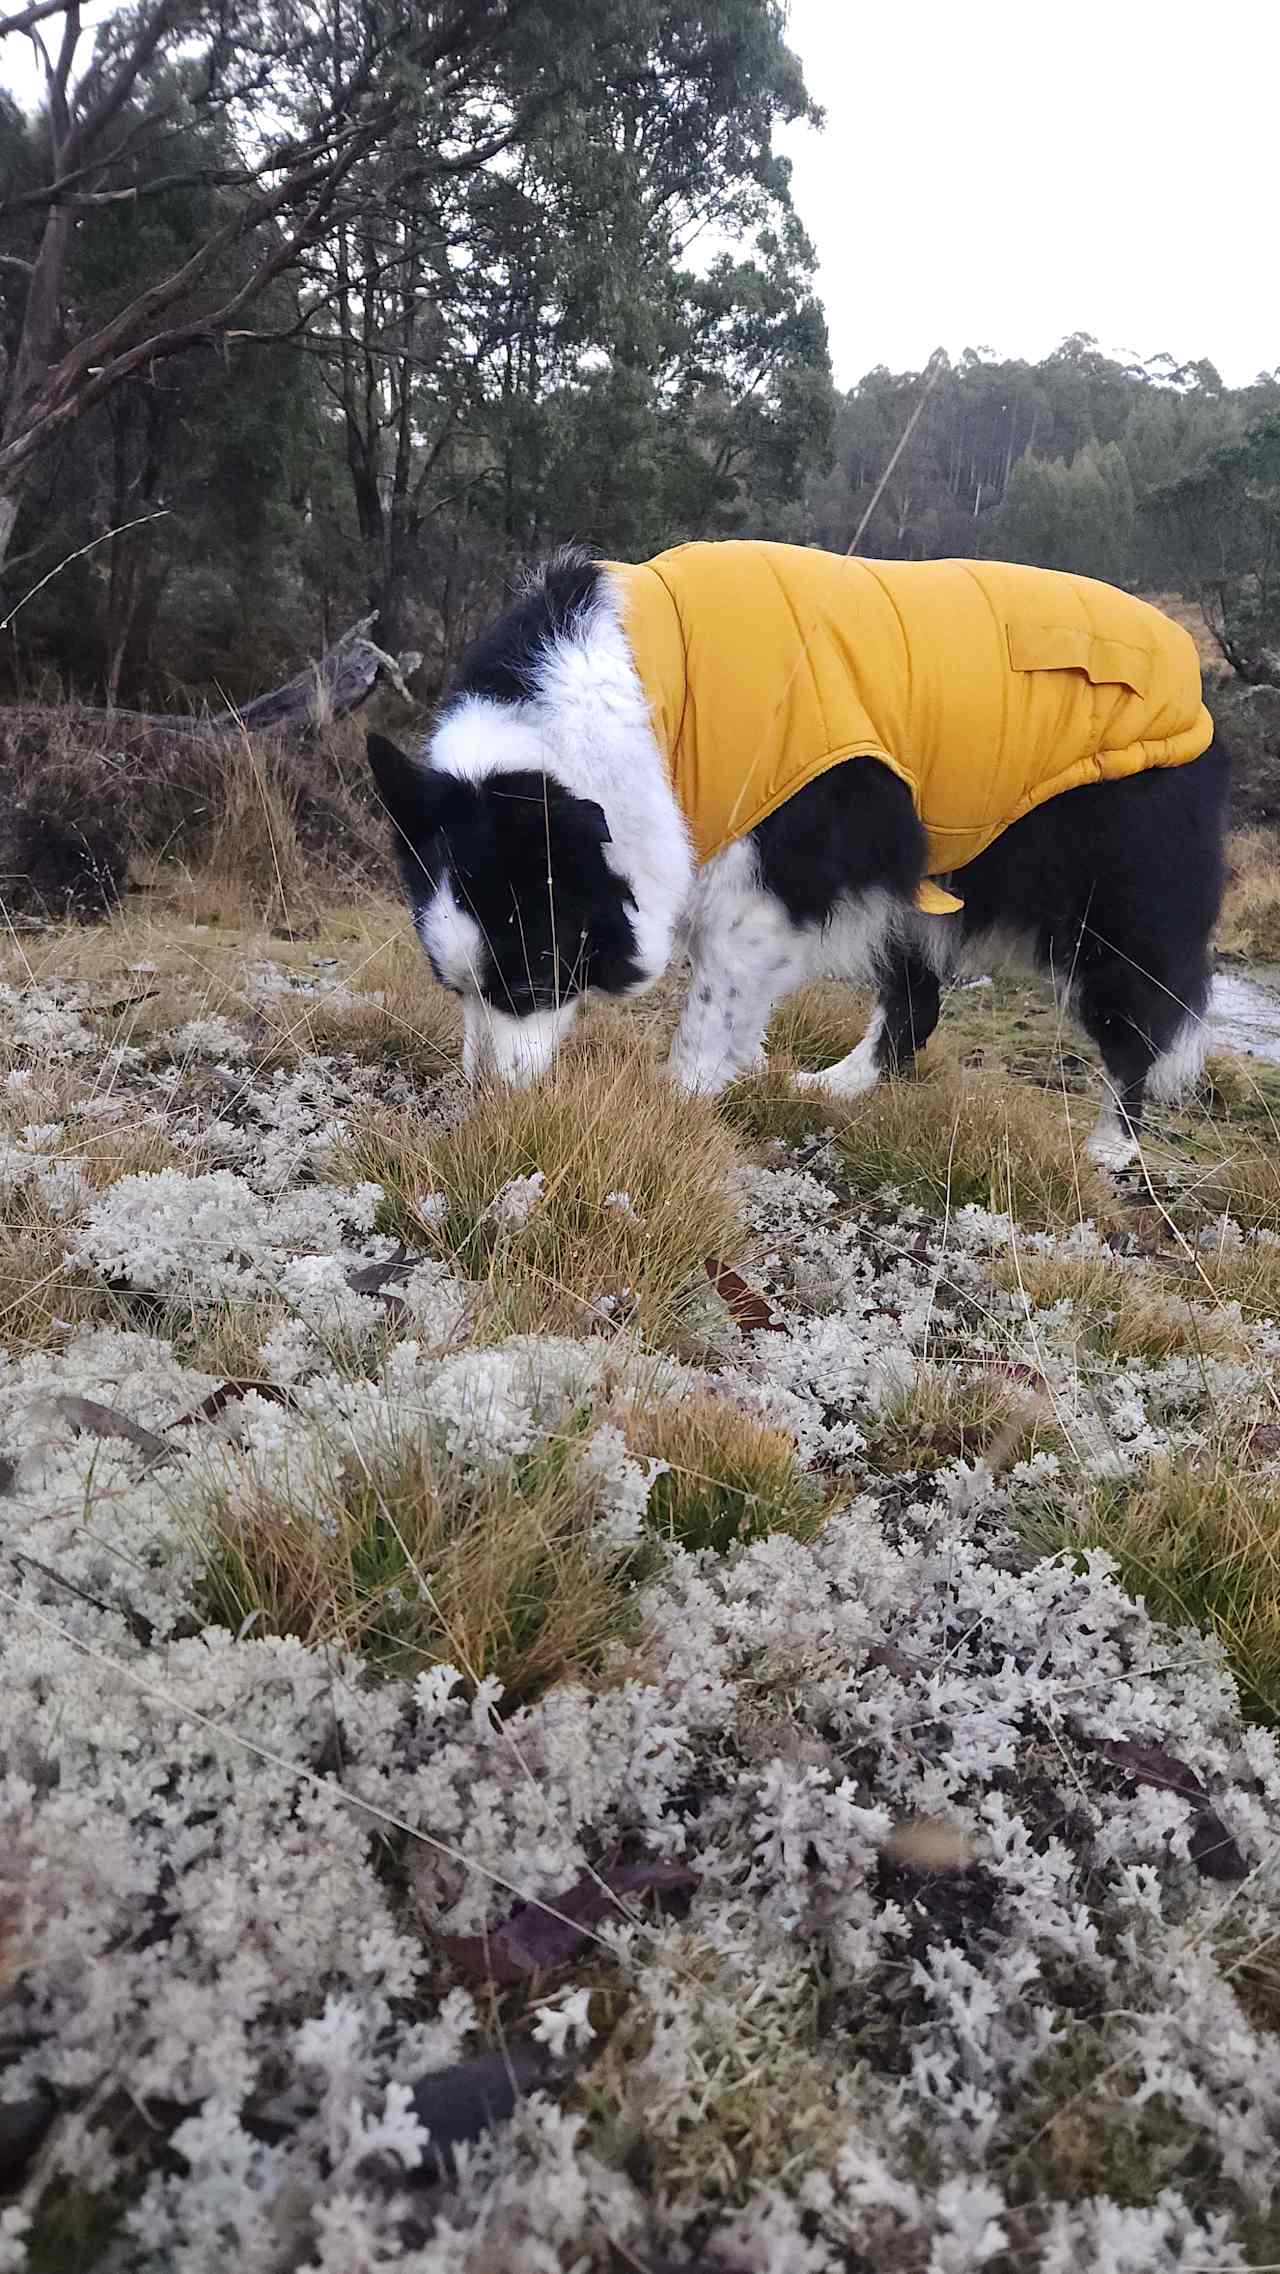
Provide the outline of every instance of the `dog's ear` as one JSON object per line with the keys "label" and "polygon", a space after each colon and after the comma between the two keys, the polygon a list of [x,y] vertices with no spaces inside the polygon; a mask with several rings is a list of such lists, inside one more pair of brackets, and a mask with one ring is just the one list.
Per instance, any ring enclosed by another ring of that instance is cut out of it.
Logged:
{"label": "dog's ear", "polygon": [[408,843],[434,825],[448,788],[454,786],[448,777],[434,772],[408,757],[386,738],[372,732],[367,735],[367,753],[379,796],[399,837]]}

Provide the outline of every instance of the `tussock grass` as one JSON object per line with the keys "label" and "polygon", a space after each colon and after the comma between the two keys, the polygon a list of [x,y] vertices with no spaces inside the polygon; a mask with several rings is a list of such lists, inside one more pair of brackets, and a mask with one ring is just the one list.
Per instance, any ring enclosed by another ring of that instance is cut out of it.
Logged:
{"label": "tussock grass", "polygon": [[39,1195],[26,1191],[6,1198],[0,1211],[0,1347],[18,1354],[61,1344],[68,1330],[90,1323],[110,1323],[117,1309],[108,1291],[79,1283],[66,1269],[67,1235],[65,1224],[55,1219]]}
{"label": "tussock grass", "polygon": [[[57,913],[65,875],[81,861],[84,886],[70,895],[72,906],[104,909],[129,872],[136,876],[157,860],[206,871],[206,886],[237,921],[246,909],[293,911],[335,885],[390,881],[391,865],[385,827],[369,782],[361,720],[334,721],[304,742],[267,736],[201,737],[121,712],[110,721],[67,703],[56,708],[8,711],[0,721],[0,743],[23,793],[16,811],[23,823],[7,853],[8,899],[16,912]],[[95,871],[108,882],[95,888]]]}
{"label": "tussock grass", "polygon": [[1060,1098],[948,1069],[922,1082],[885,1084],[867,1099],[854,1102],[836,1140],[844,1174],[858,1197],[869,1199],[886,1186],[896,1187],[906,1200],[942,1216],[969,1204],[1009,1214],[1026,1229],[1064,1230],[1086,1218],[1102,1223],[1114,1216],[1115,1202],[1109,1182],[1086,1160]]}
{"label": "tussock grass", "polygon": [[867,1024],[869,997],[844,984],[826,981],[805,987],[783,1000],[771,1020],[766,1045],[769,1056],[806,1069],[828,1067],[849,1053],[861,1039]]}
{"label": "tussock grass", "polygon": [[411,1677],[432,1662],[454,1664],[472,1686],[490,1674],[500,1679],[511,1703],[523,1702],[553,1683],[598,1674],[607,1645],[634,1631],[635,1551],[609,1550],[598,1531],[598,1484],[578,1462],[571,1437],[545,1445],[521,1460],[480,1472],[464,1467],[426,1433],[409,1434],[390,1451],[365,1461],[352,1450],[340,1463],[336,1480],[298,1499],[266,1486],[221,1495],[201,1520],[213,1543],[205,1577],[207,1615],[237,1631],[249,1619],[255,1632],[295,1635],[309,1644],[341,1644],[384,1673]]}
{"label": "tussock grass", "polygon": [[1262,961],[1280,960],[1280,841],[1273,830],[1257,827],[1233,832],[1228,845],[1228,883],[1218,933],[1219,944],[1230,953]]}
{"label": "tussock grass", "polygon": [[1055,1450],[1060,1446],[1047,1399],[989,1369],[923,1364],[911,1384],[888,1404],[868,1428],[868,1457],[873,1466],[887,1473],[930,1471],[959,1460],[971,1463],[982,1458],[996,1472],[1051,1444]]}
{"label": "tussock grass", "polygon": [[[416,1249],[436,1253],[485,1288],[484,1332],[564,1331],[628,1322],[644,1336],[662,1340],[681,1328],[691,1300],[705,1298],[704,1258],[734,1256],[742,1247],[731,1188],[735,1157],[731,1139],[711,1105],[683,1097],[642,1057],[605,1052],[561,1064],[548,1079],[528,1091],[481,1093],[471,1115],[443,1133],[431,1131],[416,1116],[375,1113],[356,1118],[337,1173],[380,1182],[388,1193],[384,1224]],[[500,1197],[516,1180],[539,1175],[544,1180],[523,1221],[503,1220]],[[440,1195],[438,1220],[423,1199]]]}
{"label": "tussock grass", "polygon": [[[1157,1362],[1179,1352],[1221,1358],[1247,1355],[1250,1341],[1226,1274],[1223,1283],[1210,1283],[1211,1269],[1201,1278],[1190,1264],[1179,1277],[1163,1277],[1135,1265],[1134,1259],[1108,1256],[1052,1256],[1023,1248],[996,1259],[994,1274],[999,1285],[1023,1296],[1031,1314],[1066,1302],[1072,1306],[1071,1339],[1103,1355],[1119,1359],[1137,1357]],[[1276,1285],[1280,1289],[1280,1250],[1276,1253]]]}
{"label": "tussock grass", "polygon": [[1199,1251],[1197,1265],[1221,1301],[1236,1305],[1246,1320],[1280,1320],[1280,1241],[1250,1239],[1238,1245],[1224,1244],[1213,1250]]}
{"label": "tussock grass", "polygon": [[297,929],[314,918],[314,870],[301,843],[298,825],[298,786],[281,765],[277,755],[244,734],[228,745],[202,869],[206,880],[270,922]]}
{"label": "tussock grass", "polygon": [[1268,1125],[1264,1129],[1233,1132],[1219,1159],[1209,1158],[1199,1163],[1190,1189],[1194,1205],[1212,1215],[1226,1214],[1243,1229],[1280,1233],[1280,1128]]}
{"label": "tussock grass", "polygon": [[944,1064],[926,1077],[883,1083],[865,1099],[841,1100],[817,1091],[798,1091],[780,1074],[767,1073],[739,1083],[726,1101],[726,1115],[739,1130],[757,1142],[776,1137],[794,1145],[813,1132],[831,1133],[849,1197],[870,1203],[886,1189],[942,1218],[969,1204],[1010,1215],[1026,1229],[1063,1231],[1085,1219],[1105,1224],[1116,1219],[1116,1200],[1108,1180],[1088,1162],[1061,1097]]}
{"label": "tussock grass", "polygon": [[660,1538],[691,1550],[711,1549],[717,1553],[780,1530],[802,1540],[813,1537],[833,1507],[829,1493],[799,1466],[794,1441],[719,1394],[705,1393],[634,1409],[627,1418],[626,1436],[636,1454],[669,1464],[651,1488],[647,1521]]}
{"label": "tussock grass", "polygon": [[1104,1482],[1065,1511],[1047,1512],[1030,1527],[1031,1544],[1044,1551],[1102,1548],[1116,1558],[1123,1584],[1145,1601],[1153,1617],[1213,1632],[1222,1644],[1249,1711],[1267,1721],[1280,1720],[1280,1476],[1262,1467],[1245,1430],[1236,1428],[1231,1436],[1192,1458],[1156,1461],[1138,1483]]}

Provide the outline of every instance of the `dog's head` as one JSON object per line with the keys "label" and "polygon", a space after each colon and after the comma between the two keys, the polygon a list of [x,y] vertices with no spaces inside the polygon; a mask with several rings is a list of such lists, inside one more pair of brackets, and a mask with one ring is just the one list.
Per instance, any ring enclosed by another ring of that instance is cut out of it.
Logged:
{"label": "dog's head", "polygon": [[472,780],[408,757],[379,735],[369,735],[368,748],[374,778],[389,819],[415,929],[437,979],[463,999],[468,1073],[487,1063],[516,1084],[531,1081],[549,1065],[587,989],[623,995],[644,982],[631,915],[635,904],[627,885],[605,857],[611,834],[601,806],[571,793],[541,767],[516,765]]}

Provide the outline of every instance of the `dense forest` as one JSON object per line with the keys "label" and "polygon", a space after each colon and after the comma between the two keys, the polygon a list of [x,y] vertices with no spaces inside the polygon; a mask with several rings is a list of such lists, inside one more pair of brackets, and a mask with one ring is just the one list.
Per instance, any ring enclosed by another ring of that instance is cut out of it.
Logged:
{"label": "dense forest", "polygon": [[1035,366],[974,349],[921,373],[874,369],[845,395],[834,390],[811,252],[773,144],[778,123],[815,113],[772,0],[581,0],[571,43],[555,0],[460,0],[459,6],[143,0],[90,36],[73,0],[32,0],[7,26],[39,44],[48,98],[32,116],[0,96],[0,689],[133,703],[252,693],[372,608],[384,646],[421,651],[424,695],[521,562],[568,537],[631,557],[692,535],[760,534],[902,558],[971,553],[1036,560],[1199,601],[1223,655],[1245,683],[1280,682],[1280,374],[1228,390],[1210,361],[1120,364],[1079,333]]}

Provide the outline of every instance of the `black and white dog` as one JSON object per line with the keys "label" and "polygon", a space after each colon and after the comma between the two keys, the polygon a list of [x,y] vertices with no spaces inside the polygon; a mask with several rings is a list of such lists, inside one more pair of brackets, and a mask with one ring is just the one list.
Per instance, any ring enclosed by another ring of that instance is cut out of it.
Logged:
{"label": "black and white dog", "polygon": [[1089,1153],[1116,1169],[1134,1157],[1144,1095],[1175,1096],[1199,1068],[1210,972],[1209,943],[1222,888],[1228,762],[1216,743],[1192,762],[1067,791],[1023,816],[956,876],[962,912],[925,916],[911,905],[925,862],[925,836],[904,783],[872,757],[835,764],[734,845],[697,867],[604,568],[577,553],[556,559],[465,657],[421,760],[372,735],[369,760],[392,827],[415,928],[437,979],[462,999],[468,1076],[488,1065],[510,1081],[527,1084],[547,1068],[588,992],[627,998],[653,985],[681,950],[690,953],[693,975],[669,1060],[672,1077],[692,1091],[715,1092],[764,1059],[764,1032],[777,1001],[807,980],[828,975],[874,986],[877,1000],[865,1039],[835,1067],[796,1078],[851,1097],[908,1065],[939,1019],[940,982],[1014,945],[1045,971],[1100,1051],[1108,1083]]}

